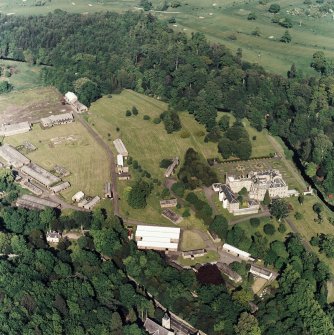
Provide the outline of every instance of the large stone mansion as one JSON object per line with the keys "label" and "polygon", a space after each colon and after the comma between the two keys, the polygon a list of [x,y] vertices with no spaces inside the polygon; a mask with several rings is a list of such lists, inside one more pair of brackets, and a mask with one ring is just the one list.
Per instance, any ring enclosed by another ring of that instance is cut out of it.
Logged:
{"label": "large stone mansion", "polygon": [[[271,199],[284,198],[299,195],[298,191],[293,189],[289,190],[287,184],[278,170],[271,169],[266,171],[256,172],[253,171],[245,176],[240,176],[226,175],[226,184],[214,184],[213,187],[214,191],[218,192],[220,201],[222,201],[222,205],[231,213],[235,215],[240,215],[257,213],[260,207],[260,202],[264,200],[267,190]],[[248,193],[248,200],[240,204],[238,198],[238,194],[242,189],[246,189]]]}

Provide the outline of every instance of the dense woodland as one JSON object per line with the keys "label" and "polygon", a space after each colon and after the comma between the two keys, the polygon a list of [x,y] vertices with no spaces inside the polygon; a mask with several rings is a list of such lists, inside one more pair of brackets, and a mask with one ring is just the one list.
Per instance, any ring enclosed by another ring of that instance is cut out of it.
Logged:
{"label": "dense woodland", "polygon": [[[16,253],[18,257],[1,259],[0,286],[1,316],[0,333],[7,334],[112,334],[138,335],[143,333],[139,316],[145,310],[154,318],[154,308],[143,292],[137,290],[127,275],[133,277],[172,310],[210,334],[293,334],[334,334],[334,308],[326,302],[326,281],[329,277],[329,270],[314,255],[307,252],[297,237],[291,236],[286,242],[272,243],[266,248],[265,236],[254,235],[248,240],[237,226],[228,231],[223,218],[217,218],[210,223],[210,229],[233,244],[243,246],[280,270],[279,288],[275,289],[262,301],[257,301],[259,308],[254,317],[250,313],[249,301],[253,299],[249,286],[252,280],[245,275],[245,284],[233,292],[227,290],[223,280],[213,283],[205,283],[191,271],[180,271],[168,266],[156,252],[138,252],[133,242],[128,242],[126,232],[117,218],[107,217],[103,211],[97,211],[90,216],[75,213],[70,217],[59,217],[52,211],[37,212],[13,209],[8,206],[10,199],[2,200],[0,248],[3,253]],[[76,92],[82,102],[88,105],[102,95],[128,88],[168,101],[171,110],[162,116],[167,132],[175,131],[180,127],[175,112],[186,110],[208,129],[207,140],[216,140],[223,155],[229,147],[230,153],[246,159],[250,156],[249,139],[246,135],[236,138],[234,131],[244,133],[238,121],[229,131],[226,120],[217,120],[217,110],[231,111],[238,120],[246,116],[257,130],[268,128],[272,134],[281,136],[295,151],[305,165],[306,173],[313,178],[329,193],[334,192],[333,129],[334,80],[331,62],[321,53],[316,53],[310,63],[317,73],[311,78],[303,77],[300,70],[292,66],[286,78],[266,73],[261,67],[243,61],[241,49],[234,55],[225,46],[209,43],[202,34],[194,33],[189,39],[185,34],[173,32],[165,22],[157,20],[153,15],[103,13],[91,15],[69,14],[59,10],[51,14],[36,17],[0,16],[0,57],[46,65],[42,72],[44,83],[54,85],[64,92],[70,90]],[[188,189],[196,186],[190,176],[197,173],[197,182],[204,184],[215,177],[208,169],[206,179],[201,180],[204,174],[203,163],[196,153],[189,151],[189,158],[198,162],[193,166],[183,166],[179,175],[181,182],[172,187],[175,192],[184,193],[184,184]],[[45,231],[50,228],[61,230],[82,226],[91,230],[90,235],[83,237],[74,246],[64,239],[58,249],[48,248],[45,239]],[[131,196],[134,208],[144,207],[151,187],[139,181]],[[196,207],[201,203],[191,193],[187,200]],[[8,188],[9,193],[15,198],[15,190]],[[271,235],[272,229],[268,226],[264,232]],[[323,245],[324,240],[313,242]],[[243,152],[238,147],[247,148]]]}

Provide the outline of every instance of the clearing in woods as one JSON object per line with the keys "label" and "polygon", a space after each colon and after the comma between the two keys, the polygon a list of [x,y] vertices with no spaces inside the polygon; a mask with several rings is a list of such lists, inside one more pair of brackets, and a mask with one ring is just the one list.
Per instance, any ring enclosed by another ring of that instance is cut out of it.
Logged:
{"label": "clearing in woods", "polygon": [[110,178],[110,174],[108,160],[104,151],[86,131],[84,127],[78,122],[74,122],[69,124],[55,126],[49,129],[43,130],[36,124],[30,132],[5,138],[5,142],[10,144],[16,147],[27,141],[37,147],[37,150],[31,152],[25,155],[34,162],[51,171],[55,165],[60,165],[72,173],[67,177],[62,178],[72,184],[70,188],[61,193],[64,197],[66,201],[71,202],[71,197],[77,192],[81,190],[86,194],[92,196],[98,195],[103,197],[104,193],[104,183]]}
{"label": "clearing in woods", "polygon": [[0,124],[7,123],[15,123],[25,121],[32,123],[35,123],[39,121],[41,117],[46,117],[52,114],[60,114],[66,112],[72,111],[71,107],[67,105],[62,105],[61,100],[62,96],[56,88],[52,87],[37,87],[39,88],[28,89],[17,91],[13,91],[7,94],[0,95]]}

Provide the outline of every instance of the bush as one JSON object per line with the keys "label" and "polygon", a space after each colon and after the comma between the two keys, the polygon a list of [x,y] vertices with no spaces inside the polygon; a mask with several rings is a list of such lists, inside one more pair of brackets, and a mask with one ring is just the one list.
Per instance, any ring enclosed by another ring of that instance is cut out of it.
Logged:
{"label": "bush", "polygon": [[138,167],[139,165],[137,160],[133,160],[132,165],[134,169],[138,169]]}
{"label": "bush", "polygon": [[275,229],[274,225],[270,224],[266,224],[263,228],[264,233],[267,235],[273,235],[275,233],[276,229]]}
{"label": "bush", "polygon": [[132,114],[136,116],[137,114],[138,116],[139,111],[138,110],[134,105],[132,108]]}
{"label": "bush", "polygon": [[143,120],[149,120],[152,118],[148,115],[144,115],[143,118]]}
{"label": "bush", "polygon": [[184,184],[180,182],[176,182],[178,183],[173,184],[171,188],[172,192],[176,195],[180,197],[183,197],[184,196],[185,188]]}
{"label": "bush", "polygon": [[251,218],[250,221],[251,226],[253,227],[257,227],[259,226],[261,222],[259,218]]}
{"label": "bush", "polygon": [[180,137],[183,138],[189,138],[190,137],[190,133],[186,130],[184,130],[180,133]]}
{"label": "bush", "polygon": [[285,233],[287,229],[286,230],[286,226],[282,223],[281,223],[278,228],[278,231],[281,233]]}
{"label": "bush", "polygon": [[127,110],[125,114],[126,117],[130,117],[132,114],[130,110]]}
{"label": "bush", "polygon": [[280,5],[275,3],[273,4],[271,4],[268,10],[270,13],[278,13],[280,10]]}
{"label": "bush", "polygon": [[177,23],[176,22],[176,18],[173,16],[168,19],[168,23],[173,24]]}
{"label": "bush", "polygon": [[205,136],[205,132],[201,130],[198,131],[194,134],[199,137],[201,137]]}
{"label": "bush", "polygon": [[153,123],[158,124],[162,123],[161,122],[161,119],[159,118],[154,118],[153,121]]}
{"label": "bush", "polygon": [[165,169],[169,167],[172,163],[173,161],[170,159],[163,159],[160,161],[160,165],[159,163],[160,168],[164,168]]}
{"label": "bush", "polygon": [[300,220],[303,219],[303,215],[299,212],[296,212],[294,216],[296,220]]}
{"label": "bush", "polygon": [[256,18],[257,18],[255,13],[251,12],[251,14],[250,12],[247,18],[249,20],[256,20]]}
{"label": "bush", "polygon": [[182,214],[182,217],[186,218],[190,216],[191,215],[190,212],[189,208],[186,208]]}

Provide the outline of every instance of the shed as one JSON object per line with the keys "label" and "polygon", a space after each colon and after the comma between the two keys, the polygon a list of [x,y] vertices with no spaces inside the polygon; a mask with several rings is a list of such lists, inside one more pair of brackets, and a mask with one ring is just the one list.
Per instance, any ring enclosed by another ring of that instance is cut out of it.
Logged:
{"label": "shed", "polygon": [[73,104],[77,102],[78,101],[78,97],[72,92],[68,92],[64,95],[66,96],[64,97],[66,102],[70,104]]}
{"label": "shed", "polygon": [[115,147],[118,153],[122,155],[125,158],[129,157],[128,156],[128,152],[124,144],[121,139],[117,139],[113,141]]}
{"label": "shed", "polygon": [[78,191],[72,198],[72,201],[79,202],[83,199],[85,195],[82,191]]}
{"label": "shed", "polygon": [[70,187],[71,186],[69,182],[67,181],[65,182],[63,182],[55,186],[51,187],[51,190],[56,193],[60,192]]}
{"label": "shed", "polygon": [[100,201],[100,197],[99,196],[95,196],[94,198],[89,201],[84,205],[83,204],[83,208],[90,210]]}
{"label": "shed", "polygon": [[223,250],[235,256],[248,261],[249,260],[254,260],[251,256],[251,254],[237,248],[233,246],[226,243],[223,246]]}
{"label": "shed", "polygon": [[125,166],[124,165],[124,163],[123,156],[121,154],[118,154],[117,157],[117,165],[121,167]]}

